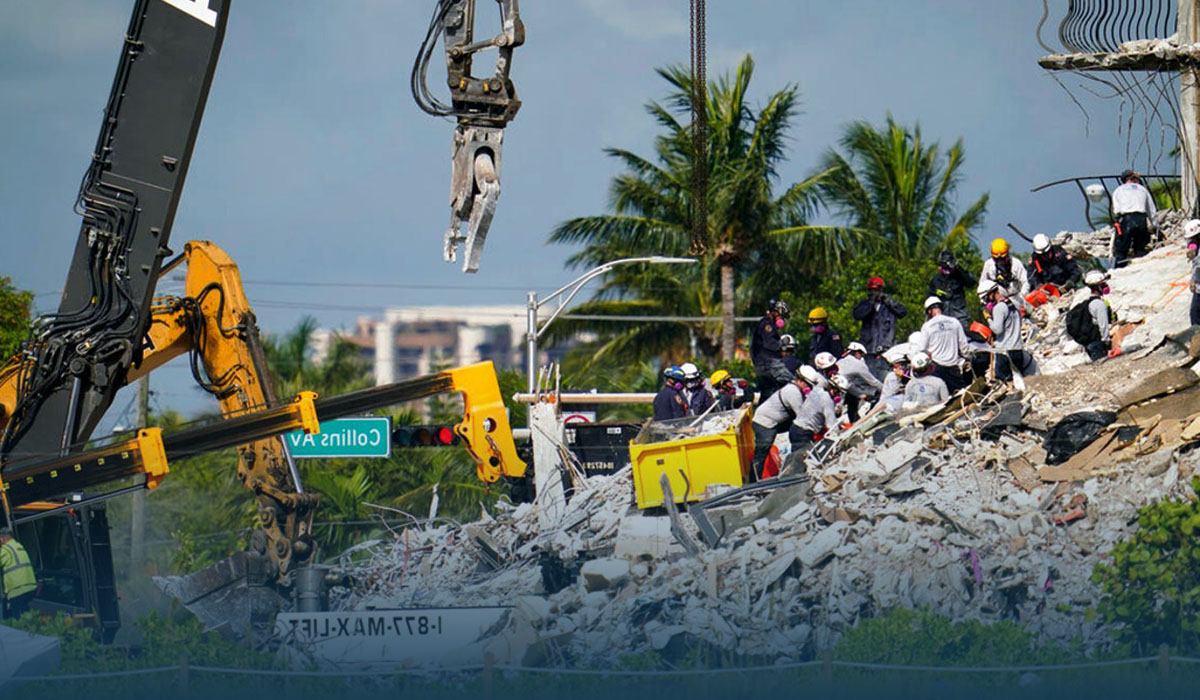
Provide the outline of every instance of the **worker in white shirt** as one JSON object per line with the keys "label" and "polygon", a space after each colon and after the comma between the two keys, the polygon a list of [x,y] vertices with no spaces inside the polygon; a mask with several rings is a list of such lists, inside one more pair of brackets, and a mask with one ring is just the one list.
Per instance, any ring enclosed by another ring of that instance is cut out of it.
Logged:
{"label": "worker in white shirt", "polygon": [[920,344],[913,347],[913,351],[924,351],[930,356],[935,366],[933,373],[943,380],[951,392],[957,392],[967,385],[961,368],[970,357],[971,351],[968,340],[961,323],[949,316],[943,314],[943,302],[938,296],[929,296],[925,302],[925,309],[929,318],[921,328]]}
{"label": "worker in white shirt", "polygon": [[1030,290],[1027,271],[1024,265],[1010,256],[1008,242],[1003,238],[996,238],[990,243],[991,258],[984,263],[980,277],[980,283],[986,280],[995,282],[1006,289],[1008,293],[1008,297],[1016,303],[1019,309],[1024,309],[1025,297],[1029,294]]}
{"label": "worker in white shirt", "polygon": [[752,420],[755,445],[752,461],[752,471],[751,478],[756,481],[762,477],[763,466],[777,435],[784,432],[789,432],[795,419],[800,413],[805,402],[805,397],[811,392],[813,387],[826,381],[812,366],[802,365],[796,372],[792,381],[785,384],[759,405]]}
{"label": "worker in white shirt", "polygon": [[[912,371],[912,377],[906,385],[903,405],[904,409],[921,409],[936,405],[945,401],[949,398],[949,391],[945,382],[931,371],[931,359],[925,352],[916,352],[911,355],[910,360]],[[961,328],[961,324],[955,319],[955,324]]]}
{"label": "worker in white shirt", "polygon": [[1127,266],[1131,251],[1133,257],[1140,257],[1146,253],[1150,242],[1150,232],[1156,212],[1153,197],[1147,188],[1141,184],[1139,174],[1132,170],[1126,170],[1120,175],[1121,183],[1113,192],[1111,198],[1111,211],[1116,222],[1113,244],[1113,267]]}
{"label": "worker in white shirt", "polygon": [[817,441],[819,437],[824,436],[836,429],[837,421],[834,395],[839,395],[848,382],[842,377],[836,375],[828,381],[823,377],[815,377],[820,381],[813,381],[804,401],[789,430],[792,454],[782,473],[792,471],[789,467],[793,459],[802,459]]}

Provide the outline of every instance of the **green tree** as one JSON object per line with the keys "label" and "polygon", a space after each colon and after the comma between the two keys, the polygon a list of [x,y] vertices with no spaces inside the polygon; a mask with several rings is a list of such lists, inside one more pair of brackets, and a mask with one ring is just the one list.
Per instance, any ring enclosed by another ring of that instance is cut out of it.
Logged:
{"label": "green tree", "polygon": [[[773,94],[757,109],[747,101],[754,63],[747,55],[732,74],[712,82],[708,89],[708,218],[698,266],[621,266],[610,273],[595,300],[578,308],[579,313],[691,316],[719,316],[723,321],[692,329],[680,324],[656,323],[604,327],[595,356],[641,357],[685,353],[689,330],[695,330],[701,353],[732,359],[735,345],[734,319],[740,285],[748,281],[753,268],[777,271],[780,250],[788,254],[787,271],[793,274],[826,271],[849,254],[859,232],[849,229],[810,225],[808,219],[816,204],[817,187],[824,172],[789,186],[777,195],[778,168],[785,158],[787,137],[799,112],[798,90],[792,84]],[[691,254],[692,168],[691,125],[679,120],[691,112],[692,77],[685,69],[674,67],[657,70],[673,90],[664,104],[650,102],[646,110],[664,131],[656,138],[654,159],[613,147],[605,152],[620,161],[627,171],[612,180],[610,192],[613,214],[575,218],[558,225],[550,236],[550,242],[585,246],[568,260],[572,267],[591,267],[617,258],[655,254],[681,256]],[[561,334],[578,330],[579,326],[565,323],[556,330]]]}
{"label": "green tree", "polygon": [[831,148],[824,157],[819,170],[826,174],[820,185],[824,203],[866,241],[872,254],[878,258],[900,261],[916,258],[935,258],[940,249],[949,248],[960,254],[974,248],[969,234],[982,226],[989,197],[986,192],[960,214],[955,213],[954,196],[961,179],[965,153],[961,138],[943,155],[938,144],[924,142],[919,125],[911,129],[897,124],[889,113],[883,127],[878,129],[863,121],[855,121],[847,127],[840,141],[843,153]]}
{"label": "green tree", "polygon": [[[1196,537],[1200,530],[1200,504],[1194,498],[1190,501],[1166,501],[1143,508],[1138,512],[1138,529],[1131,539],[1115,546],[1108,564],[1096,564],[1091,580],[1102,587],[1103,593],[1096,609],[1106,623],[1119,623],[1115,633],[1118,640],[1132,645],[1141,652],[1150,652],[1162,643],[1187,654],[1200,650],[1200,548]],[[1193,491],[1200,497],[1200,476],[1191,482]]]}
{"label": "green tree", "polygon": [[18,290],[13,286],[9,278],[0,276],[0,364],[8,360],[16,351],[20,342],[26,339],[30,324],[30,309],[33,297],[32,292]]}
{"label": "green tree", "polygon": [[369,371],[356,346],[338,336],[334,337],[324,358],[319,363],[315,359],[311,340],[318,323],[312,316],[305,316],[287,333],[279,337],[267,335],[263,340],[263,348],[277,396],[283,401],[303,390],[315,391],[321,396],[331,396],[367,387],[371,382]]}

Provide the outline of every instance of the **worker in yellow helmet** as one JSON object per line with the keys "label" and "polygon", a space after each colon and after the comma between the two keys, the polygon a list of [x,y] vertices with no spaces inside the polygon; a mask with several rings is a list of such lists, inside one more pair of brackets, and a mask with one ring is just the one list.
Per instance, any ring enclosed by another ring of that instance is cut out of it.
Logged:
{"label": "worker in yellow helmet", "polygon": [[716,411],[722,411],[732,410],[752,401],[753,396],[745,380],[735,380],[727,370],[719,369],[710,376],[710,384],[718,404]]}
{"label": "worker in yellow helmet", "polygon": [[808,322],[810,330],[809,358],[811,362],[821,352],[831,353],[835,358],[840,357],[845,353],[842,339],[839,333],[828,324],[828,312],[822,307],[815,307],[808,313]]}
{"label": "worker in yellow helmet", "polygon": [[1006,290],[1008,298],[1023,309],[1026,297],[1030,291],[1027,271],[1024,265],[1009,254],[1009,243],[1003,238],[995,238],[991,244],[991,258],[984,263],[980,279],[981,284],[985,281],[993,281]]}
{"label": "worker in yellow helmet", "polygon": [[12,535],[12,531],[6,528],[0,530],[0,587],[2,596],[4,619],[17,619],[28,609],[37,589],[36,576],[28,555],[23,547]]}

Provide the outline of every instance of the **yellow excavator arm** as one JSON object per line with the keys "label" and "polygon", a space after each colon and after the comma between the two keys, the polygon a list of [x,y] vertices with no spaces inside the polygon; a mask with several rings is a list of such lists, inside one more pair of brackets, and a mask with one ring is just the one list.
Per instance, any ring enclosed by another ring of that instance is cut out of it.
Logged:
{"label": "yellow excavator arm", "polygon": [[[295,464],[280,433],[296,429],[317,433],[321,421],[448,392],[462,392],[464,407],[463,421],[454,427],[477,464],[477,476],[489,484],[504,476],[523,477],[527,466],[517,457],[512,433],[492,363],[486,362],[324,399],[306,391],[289,403],[281,403],[274,394],[255,318],[243,288],[237,265],[215,243],[191,240],[180,256],[163,268],[162,276],[185,263],[187,267],[184,296],[155,298],[143,361],[131,369],[125,380],[130,383],[182,354],[191,353],[196,380],[218,399],[224,422],[166,433],[156,428],[143,429],[130,441],[29,463],[8,464],[0,478],[0,493],[9,509],[133,475],[144,474],[146,488],[156,488],[167,474],[169,461],[202,451],[237,445],[239,479],[256,495],[261,533],[254,548],[268,559],[279,578],[312,561],[316,548],[311,538],[311,521],[320,497],[304,492]],[[13,409],[24,368],[19,356],[0,370],[0,431]]]}

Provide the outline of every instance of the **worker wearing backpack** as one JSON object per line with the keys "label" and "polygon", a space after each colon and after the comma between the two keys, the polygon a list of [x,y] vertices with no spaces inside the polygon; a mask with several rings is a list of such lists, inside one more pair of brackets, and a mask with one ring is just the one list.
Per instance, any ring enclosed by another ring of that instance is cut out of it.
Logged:
{"label": "worker wearing backpack", "polygon": [[1068,311],[1065,318],[1067,334],[1076,342],[1084,347],[1093,362],[1108,357],[1114,357],[1120,354],[1119,349],[1111,349],[1111,328],[1116,316],[1104,296],[1109,293],[1108,274],[1094,270],[1087,273],[1083,281],[1091,292],[1089,299],[1077,305]]}

